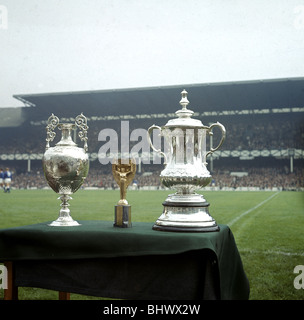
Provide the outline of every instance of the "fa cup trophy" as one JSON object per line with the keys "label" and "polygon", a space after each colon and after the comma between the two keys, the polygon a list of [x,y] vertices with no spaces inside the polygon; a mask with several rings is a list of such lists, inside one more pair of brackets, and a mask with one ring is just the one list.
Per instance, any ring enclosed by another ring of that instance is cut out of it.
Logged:
{"label": "fa cup trophy", "polygon": [[[214,152],[221,146],[225,139],[226,134],[225,127],[218,122],[205,127],[200,120],[191,118],[194,112],[186,108],[189,103],[187,96],[187,92],[183,89],[180,104],[183,108],[176,112],[177,118],[168,121],[166,125],[162,127],[154,125],[148,129],[148,140],[152,149],[165,157],[165,167],[160,176],[160,180],[165,187],[176,189],[176,193],[170,194],[163,203],[163,212],[156,222],[153,227],[154,230],[169,231],[197,232],[218,231],[219,228],[216,222],[211,216],[208,209],[209,204],[202,195],[195,192],[198,189],[206,186],[211,182],[211,177],[210,173],[207,169],[206,157]],[[222,136],[218,146],[206,152],[206,134],[213,135],[212,129],[217,127],[221,130]],[[165,139],[166,150],[163,152],[153,146],[150,136],[154,129],[160,130],[161,134]]]}
{"label": "fa cup trophy", "polygon": [[[62,201],[58,219],[52,222],[49,226],[76,226],[80,224],[73,220],[70,214],[69,205],[68,201],[71,199],[71,195],[77,191],[83,183],[89,171],[89,166],[87,138],[87,131],[88,129],[86,117],[82,114],[78,115],[75,120],[75,124],[69,123],[59,123],[59,118],[53,114],[49,117],[46,129],[47,133],[46,144],[46,149],[42,160],[45,177],[49,185],[54,191],[60,195],[59,199]],[[84,148],[77,147],[76,143],[73,142],[71,135],[72,130],[76,130],[76,126],[79,130],[78,136],[84,143]],[[63,132],[61,139],[54,147],[50,147],[50,142],[54,140],[56,134],[54,131],[56,127]]]}
{"label": "fa cup trophy", "polygon": [[132,181],[135,175],[136,169],[136,165],[135,161],[131,160],[121,159],[114,159],[112,166],[112,172],[115,180],[120,188],[120,199],[115,207],[115,219],[114,226],[124,228],[132,227],[131,218],[131,207],[126,199],[126,195],[128,187]]}

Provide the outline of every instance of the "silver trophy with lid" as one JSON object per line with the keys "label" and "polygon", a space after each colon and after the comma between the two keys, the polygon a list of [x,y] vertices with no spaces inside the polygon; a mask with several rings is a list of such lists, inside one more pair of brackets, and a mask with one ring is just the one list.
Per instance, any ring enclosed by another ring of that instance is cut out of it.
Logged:
{"label": "silver trophy with lid", "polygon": [[[218,231],[219,228],[216,222],[209,213],[209,203],[204,199],[203,195],[196,193],[197,190],[208,185],[211,181],[211,175],[207,168],[206,158],[221,147],[226,137],[226,131],[224,126],[218,122],[208,126],[204,125],[200,120],[191,118],[194,112],[186,108],[189,103],[187,97],[187,90],[181,92],[182,98],[179,104],[183,107],[175,113],[177,117],[168,121],[166,125],[161,127],[153,124],[148,130],[148,140],[152,149],[165,158],[165,166],[160,175],[161,183],[166,187],[177,191],[169,195],[163,203],[163,212],[154,224],[153,229],[163,231],[192,232],[205,232]],[[212,136],[214,127],[220,129],[222,135],[219,144],[214,148],[206,152],[206,135]],[[165,153],[154,147],[150,137],[154,129],[160,130],[161,134],[164,138],[165,146]]]}
{"label": "silver trophy with lid", "polygon": [[[75,120],[75,123],[59,123],[59,118],[53,114],[49,117],[46,129],[47,133],[46,144],[46,149],[42,160],[45,177],[49,185],[54,191],[60,195],[61,205],[58,219],[52,222],[49,226],[58,226],[62,227],[69,226],[77,226],[80,224],[72,218],[70,214],[69,203],[72,194],[76,192],[80,188],[87,176],[89,169],[88,145],[87,144],[87,132],[88,128],[87,123],[87,118],[82,114],[78,115]],[[72,140],[72,130],[76,130],[77,127],[79,131],[78,135],[81,140],[84,141],[84,148],[78,147],[76,143]],[[55,128],[58,128],[62,133],[61,140],[53,147],[50,146],[50,142],[53,141],[56,135]]]}

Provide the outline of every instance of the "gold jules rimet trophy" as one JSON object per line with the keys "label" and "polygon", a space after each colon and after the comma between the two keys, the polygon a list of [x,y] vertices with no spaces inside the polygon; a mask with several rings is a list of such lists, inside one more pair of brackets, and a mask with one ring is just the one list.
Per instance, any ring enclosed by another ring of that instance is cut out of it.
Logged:
{"label": "gold jules rimet trophy", "polygon": [[115,180],[119,186],[120,190],[120,199],[115,207],[115,217],[114,226],[116,227],[127,228],[132,227],[131,216],[131,207],[126,199],[127,188],[133,180],[136,172],[136,164],[134,160],[130,159],[123,159],[119,158],[113,160],[112,169],[113,176]]}
{"label": "gold jules rimet trophy", "polygon": [[[176,231],[193,232],[218,231],[219,228],[216,222],[211,216],[208,209],[209,204],[202,195],[195,192],[196,190],[206,186],[211,182],[211,175],[207,168],[206,157],[211,154],[219,148],[225,140],[226,132],[225,127],[218,122],[205,127],[200,120],[191,118],[194,112],[186,108],[189,103],[187,96],[187,92],[183,89],[180,104],[182,108],[176,112],[177,118],[169,120],[165,126],[161,127],[154,125],[148,129],[148,140],[152,149],[156,152],[165,157],[165,167],[160,176],[160,180],[165,187],[176,190],[175,194],[170,194],[163,203],[163,212],[156,222],[152,229],[164,231]],[[206,135],[213,135],[212,129],[216,127],[219,128],[222,134],[221,140],[216,148],[206,151]],[[160,130],[161,134],[165,139],[165,152],[155,148],[152,143],[150,136],[154,129]]]}

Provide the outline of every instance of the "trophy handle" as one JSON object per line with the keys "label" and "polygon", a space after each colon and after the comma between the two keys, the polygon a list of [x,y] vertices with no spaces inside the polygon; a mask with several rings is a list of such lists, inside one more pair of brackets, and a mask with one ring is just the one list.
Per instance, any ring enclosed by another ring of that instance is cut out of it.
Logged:
{"label": "trophy handle", "polygon": [[162,149],[156,149],[153,145],[152,141],[151,140],[151,134],[154,129],[156,129],[160,130],[161,133],[162,131],[161,127],[160,127],[156,125],[152,125],[152,126],[148,128],[148,133],[147,135],[149,143],[152,149],[156,152],[163,156],[165,160],[164,164],[166,165],[167,163],[167,158],[165,153],[160,150]]}
{"label": "trophy handle", "polygon": [[217,122],[218,123],[211,124],[210,127],[206,127],[207,131],[207,132],[211,137],[213,134],[212,129],[215,127],[219,127],[222,133],[222,137],[217,147],[215,148],[211,148],[210,151],[207,152],[205,156],[205,163],[206,161],[207,156],[208,156],[220,148],[224,141],[226,137],[226,130],[224,126],[221,123]]}
{"label": "trophy handle", "polygon": [[56,135],[56,134],[53,130],[58,126],[59,122],[59,118],[52,113],[50,117],[49,116],[47,124],[48,123],[46,127],[47,136],[46,141],[46,151],[50,146],[50,142],[53,141]]}
{"label": "trophy handle", "polygon": [[75,122],[76,125],[80,131],[79,131],[78,135],[82,142],[83,140],[84,142],[84,149],[86,153],[88,151],[88,147],[87,140],[88,140],[87,133],[88,128],[89,128],[87,124],[87,119],[82,113],[76,117]]}

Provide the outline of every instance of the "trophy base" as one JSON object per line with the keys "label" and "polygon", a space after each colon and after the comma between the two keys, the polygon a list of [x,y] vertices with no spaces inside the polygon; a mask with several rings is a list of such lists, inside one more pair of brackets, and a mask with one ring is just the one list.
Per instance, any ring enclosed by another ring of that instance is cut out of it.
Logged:
{"label": "trophy base", "polygon": [[195,232],[199,233],[206,232],[211,232],[220,231],[220,229],[218,226],[210,227],[190,227],[176,226],[178,227],[168,226],[158,225],[156,222],[151,229],[158,231],[177,232],[184,232],[193,233]]}
{"label": "trophy base", "polygon": [[74,220],[70,217],[69,218],[65,217],[59,217],[58,219],[47,225],[52,226],[66,227],[73,226],[80,226],[81,224]]}
{"label": "trophy base", "polygon": [[163,204],[164,209],[162,214],[157,220],[152,228],[154,230],[160,231],[183,232],[212,232],[219,231],[220,229],[215,220],[210,216],[208,208],[210,204],[203,199],[203,197],[199,198],[202,201],[187,201],[183,202],[171,201],[170,196]]}
{"label": "trophy base", "polygon": [[130,228],[132,227],[131,218],[131,206],[129,205],[115,205],[115,216],[114,227],[126,228]]}

